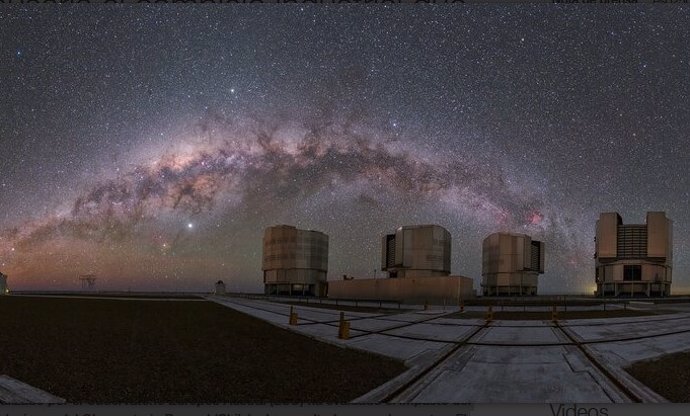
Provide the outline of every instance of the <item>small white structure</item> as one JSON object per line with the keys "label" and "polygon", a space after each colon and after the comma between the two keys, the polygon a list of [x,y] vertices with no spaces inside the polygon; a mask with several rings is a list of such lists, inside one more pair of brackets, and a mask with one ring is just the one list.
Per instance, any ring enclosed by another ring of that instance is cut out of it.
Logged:
{"label": "small white structure", "polygon": [[96,275],[94,274],[85,274],[79,276],[79,281],[80,279],[82,289],[92,290],[94,288],[96,280]]}
{"label": "small white structure", "polygon": [[214,295],[224,295],[226,292],[226,290],[224,282],[221,280],[220,280],[215,283]]}
{"label": "small white structure", "polygon": [[7,276],[0,272],[0,295],[4,295],[10,292],[9,291],[7,284]]}

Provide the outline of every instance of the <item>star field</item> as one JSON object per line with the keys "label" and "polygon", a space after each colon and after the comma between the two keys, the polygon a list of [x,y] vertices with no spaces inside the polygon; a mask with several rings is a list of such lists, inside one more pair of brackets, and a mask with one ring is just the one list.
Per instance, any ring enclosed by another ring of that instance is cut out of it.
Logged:
{"label": "star field", "polygon": [[436,223],[452,232],[452,273],[481,279],[481,239],[495,231],[523,232],[546,242],[546,273],[539,278],[541,293],[590,293],[594,285],[594,226],[600,212],[618,211],[626,223],[643,223],[646,211],[665,211],[674,222],[674,292],[690,290],[690,170],[690,113],[690,39],[685,30],[690,24],[688,7],[560,7],[556,5],[499,5],[399,7],[354,7],[290,5],[267,7],[181,7],[173,6],[29,7],[13,4],[0,10],[0,266],[14,289],[75,289],[80,274],[97,273],[99,289],[166,290],[210,290],[214,281],[224,279],[230,291],[261,289],[261,240],[264,227],[284,223],[325,232],[330,236],[329,276],[380,277],[380,236],[402,225]]}

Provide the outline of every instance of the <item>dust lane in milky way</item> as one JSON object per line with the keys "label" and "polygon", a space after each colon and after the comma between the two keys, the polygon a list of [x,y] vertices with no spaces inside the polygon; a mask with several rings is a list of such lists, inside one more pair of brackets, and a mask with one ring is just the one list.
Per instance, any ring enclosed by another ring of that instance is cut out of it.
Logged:
{"label": "dust lane in milky way", "polygon": [[[182,141],[186,150],[166,151],[146,165],[135,166],[115,177],[98,182],[74,198],[68,209],[5,231],[2,256],[23,267],[45,267],[34,260],[43,253],[53,252],[49,268],[64,264],[67,275],[75,262],[72,244],[92,243],[98,246],[117,247],[110,256],[104,253],[90,260],[88,251],[81,253],[84,270],[94,268],[103,273],[118,273],[123,270],[103,268],[104,256],[113,264],[124,251],[132,259],[126,263],[143,264],[154,254],[161,258],[159,267],[182,267],[189,262],[200,268],[197,273],[208,273],[205,265],[195,262],[199,246],[206,246],[205,239],[193,235],[194,228],[215,226],[219,231],[228,229],[224,216],[250,217],[265,216],[268,225],[276,201],[293,206],[298,212],[318,209],[320,198],[315,198],[309,207],[305,202],[322,193],[330,203],[340,203],[360,198],[380,207],[409,195],[441,213],[455,214],[485,226],[529,228],[531,232],[541,232],[552,227],[558,227],[539,195],[530,195],[512,186],[499,165],[482,165],[460,154],[455,157],[444,157],[405,145],[397,139],[372,140],[349,132],[347,126],[329,124],[328,128],[296,128],[293,124],[287,132],[278,129],[268,132],[255,125],[254,129],[242,129],[247,135],[210,126],[203,128],[215,134]],[[385,229],[358,230],[372,241]],[[253,234],[236,237],[260,240],[260,229]],[[223,263],[224,253],[216,252],[213,263]],[[136,246],[139,254],[128,252],[128,247]],[[559,230],[559,235],[566,236],[567,230]],[[62,246],[66,253],[54,248]],[[213,252],[209,246],[204,252]]]}

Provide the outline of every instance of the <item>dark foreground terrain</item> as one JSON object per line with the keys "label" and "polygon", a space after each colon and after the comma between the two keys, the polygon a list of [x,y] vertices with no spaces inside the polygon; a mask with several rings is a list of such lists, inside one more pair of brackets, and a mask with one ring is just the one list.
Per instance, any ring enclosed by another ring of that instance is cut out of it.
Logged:
{"label": "dark foreground terrain", "polygon": [[656,392],[674,403],[690,403],[690,390],[688,387],[690,384],[690,352],[681,352],[663,356],[655,360],[640,362],[631,366],[627,371],[636,378]]}
{"label": "dark foreground terrain", "polygon": [[398,361],[318,342],[282,329],[211,302],[172,301],[168,302],[46,298],[0,296],[0,315],[3,321],[0,336],[0,372],[61,397],[72,403],[282,403],[290,402],[341,403],[354,399],[404,371],[405,367]]}

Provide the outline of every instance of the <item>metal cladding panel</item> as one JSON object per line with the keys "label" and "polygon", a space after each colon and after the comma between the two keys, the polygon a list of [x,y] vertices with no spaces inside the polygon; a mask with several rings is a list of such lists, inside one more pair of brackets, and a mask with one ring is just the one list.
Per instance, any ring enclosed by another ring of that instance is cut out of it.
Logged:
{"label": "metal cladding panel", "polygon": [[493,247],[492,240],[495,236],[492,234],[484,239],[482,243],[482,276],[496,272],[492,268],[493,262],[491,262],[492,250]]}
{"label": "metal cladding panel", "polygon": [[608,283],[613,282],[613,270],[612,266],[608,265],[603,265],[605,266],[600,266],[600,279],[602,282],[606,282]]}
{"label": "metal cladding panel", "polygon": [[487,260],[488,253],[489,249],[489,239],[487,236],[482,242],[482,269],[481,274],[484,275],[489,272],[489,263]]}
{"label": "metal cladding panel", "polygon": [[508,234],[499,234],[499,252],[502,254],[511,254],[514,252],[514,248],[512,238],[512,236]]}
{"label": "metal cladding panel", "polygon": [[396,248],[397,247],[396,234],[390,234],[382,236],[381,251],[381,270],[385,271],[396,267]]}
{"label": "metal cladding panel", "polygon": [[496,285],[499,286],[510,286],[511,284],[512,278],[512,274],[508,273],[501,273],[496,276]]}
{"label": "metal cladding panel", "polygon": [[519,270],[524,270],[531,269],[532,263],[532,252],[531,237],[527,236],[517,236],[518,242],[518,246],[520,251],[522,264],[520,266]]}
{"label": "metal cladding panel", "polygon": [[396,244],[395,245],[395,258],[394,265],[398,267],[403,267],[404,263],[404,254],[403,256],[405,243],[403,236],[404,236],[404,232],[403,228],[398,228],[400,229],[396,230],[395,237]]}
{"label": "metal cladding panel", "polygon": [[650,264],[642,264],[641,272],[642,274],[642,281],[665,282],[667,278],[666,268],[662,265]]}
{"label": "metal cladding panel", "polygon": [[[421,271],[425,270],[439,272],[445,275],[450,274],[450,266],[451,246],[450,233],[446,230],[439,226],[433,225],[422,225],[420,226],[404,226],[397,230],[395,240],[396,262],[395,267],[407,270],[417,270]],[[402,275],[408,275],[403,272]]]}
{"label": "metal cladding panel", "polygon": [[612,264],[609,269],[611,273],[611,278],[614,282],[623,281],[624,277],[624,265],[622,264]]}
{"label": "metal cladding panel", "polygon": [[487,284],[501,287],[502,286],[506,287],[510,286],[514,287],[513,291],[519,291],[519,287],[524,287],[537,286],[538,282],[538,276],[536,272],[523,271],[525,272],[503,273],[491,276],[483,284],[487,285]]}
{"label": "metal cladding panel", "polygon": [[498,265],[498,273],[509,273],[514,271],[518,268],[519,262],[517,252],[517,241],[512,235],[506,234],[501,234],[499,240]]}
{"label": "metal cladding panel", "polygon": [[538,242],[539,244],[539,268],[538,272],[540,273],[544,273],[545,269],[545,243],[543,242]]}
{"label": "metal cladding panel", "polygon": [[425,228],[412,231],[413,239],[413,249],[412,247],[414,263],[410,264],[414,268],[433,270],[434,268],[427,255],[432,252],[433,248],[432,244],[433,238],[433,231],[429,228]]}
{"label": "metal cladding panel", "polygon": [[531,237],[523,234],[499,233],[495,233],[488,236],[483,240],[482,247],[482,275],[498,273],[513,273],[527,271],[541,273],[544,271],[544,242],[532,241]]}
{"label": "metal cladding panel", "polygon": [[484,275],[497,273],[503,269],[509,270],[510,264],[510,257],[504,258],[501,257],[502,252],[501,248],[510,242],[503,238],[503,234],[494,233],[484,239],[483,246],[483,267],[482,274]]}
{"label": "metal cladding panel", "polygon": [[[669,219],[667,221],[668,228],[667,229],[667,248],[668,246],[666,261],[666,262],[670,268],[672,263],[673,255],[673,221]],[[670,278],[669,276],[669,280],[670,282]]]}
{"label": "metal cladding panel", "polygon": [[294,268],[297,254],[296,250],[297,228],[286,226],[277,226],[275,227],[270,227],[265,230],[263,242],[263,260],[262,269],[266,270],[284,268]]}
{"label": "metal cladding panel", "polygon": [[460,300],[474,297],[473,280],[469,278],[457,276],[429,277],[418,278],[411,276],[410,278],[400,279],[359,279],[344,281],[333,281],[329,282],[328,296],[336,298],[393,300],[420,304],[426,301],[433,303],[441,304],[445,302],[454,303]]}
{"label": "metal cladding panel", "polygon": [[272,270],[268,270],[264,271],[264,283],[270,283],[287,282],[287,278],[286,269],[276,269]]}
{"label": "metal cladding panel", "polygon": [[314,280],[309,277],[304,277],[306,272],[292,272],[296,270],[311,270],[318,271],[317,275],[326,274],[328,267],[328,236],[323,233],[315,231],[300,230],[291,226],[277,226],[268,228],[264,231],[262,268],[265,272],[264,280],[268,282],[275,281],[289,281],[293,279],[308,281]]}
{"label": "metal cladding panel", "polygon": [[394,234],[390,235],[388,235],[387,248],[387,263],[388,267],[394,267],[394,266],[396,262],[395,260],[397,241]]}
{"label": "metal cladding panel", "polygon": [[493,252],[490,261],[495,264],[493,267],[497,273],[500,272],[507,272],[511,270],[512,263],[512,259],[510,258],[511,246],[511,239],[507,238],[503,235],[499,234],[496,244],[496,248]]}
{"label": "metal cladding panel", "polygon": [[387,270],[388,266],[388,235],[384,235],[381,240],[381,270]]}
{"label": "metal cladding panel", "polygon": [[533,250],[536,249],[532,244],[532,238],[526,235],[523,239],[524,253],[523,260],[523,264],[525,269],[536,270],[533,268],[532,259]]}
{"label": "metal cladding panel", "polygon": [[297,247],[296,268],[311,269],[323,271],[327,271],[328,267],[328,236],[320,232],[303,230],[298,230]]}
{"label": "metal cladding panel", "polygon": [[647,212],[647,257],[664,258],[668,257],[671,245],[669,243],[669,233],[670,229],[669,222],[666,217],[664,212]]}
{"label": "metal cladding panel", "polygon": [[414,263],[413,254],[414,256],[413,245],[413,230],[403,229],[403,234],[402,263],[402,267],[411,268]]}
{"label": "metal cladding panel", "polygon": [[324,271],[312,269],[296,269],[294,270],[289,270],[287,274],[288,280],[291,283],[301,283],[312,284],[317,283],[320,281],[326,281],[326,274]]}
{"label": "metal cladding panel", "polygon": [[[515,236],[511,238],[514,252],[514,270],[523,270],[526,264],[524,261],[525,255],[529,254],[529,249],[525,250],[523,239]],[[524,252],[527,251],[527,253]]]}
{"label": "metal cladding panel", "polygon": [[442,270],[450,272],[451,268],[451,251],[452,241],[450,232],[439,226],[433,226],[432,231],[432,235],[434,251],[436,254],[441,256],[441,261],[435,261]]}
{"label": "metal cladding panel", "polygon": [[443,270],[450,273],[451,269],[452,244],[452,239],[451,234],[447,230],[443,229],[443,238],[445,242],[443,252]]}
{"label": "metal cladding panel", "polygon": [[612,258],[617,256],[617,235],[618,225],[620,221],[620,217],[618,213],[612,212],[614,213],[604,213],[600,214],[600,218],[596,224],[596,252],[598,258]]}
{"label": "metal cladding panel", "polygon": [[535,240],[530,240],[530,255],[529,270],[538,272],[543,273],[544,266],[543,263],[544,259],[543,252],[544,247],[543,243]]}

